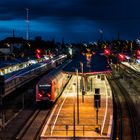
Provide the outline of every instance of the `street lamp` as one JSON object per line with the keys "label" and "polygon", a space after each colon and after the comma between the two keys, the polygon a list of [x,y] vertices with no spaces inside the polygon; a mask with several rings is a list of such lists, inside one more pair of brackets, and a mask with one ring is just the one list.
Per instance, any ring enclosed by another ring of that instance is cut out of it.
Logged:
{"label": "street lamp", "polygon": [[78,69],[76,67],[75,72],[76,70],[77,82],[77,124],[79,124],[79,96],[78,83]]}
{"label": "street lamp", "polygon": [[83,63],[81,61],[80,63],[82,75],[82,102],[84,102],[84,93],[85,95],[84,87],[84,83],[83,70]]}
{"label": "street lamp", "polygon": [[75,127],[75,104],[74,102],[73,109],[73,134],[74,140],[75,140],[75,130],[76,132]]}

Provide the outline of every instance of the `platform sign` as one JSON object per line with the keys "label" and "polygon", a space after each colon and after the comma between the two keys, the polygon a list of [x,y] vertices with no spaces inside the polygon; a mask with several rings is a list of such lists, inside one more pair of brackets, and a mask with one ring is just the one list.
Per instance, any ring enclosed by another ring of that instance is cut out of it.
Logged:
{"label": "platform sign", "polygon": [[101,100],[100,89],[99,88],[95,88],[94,101],[94,107],[97,108],[101,107]]}

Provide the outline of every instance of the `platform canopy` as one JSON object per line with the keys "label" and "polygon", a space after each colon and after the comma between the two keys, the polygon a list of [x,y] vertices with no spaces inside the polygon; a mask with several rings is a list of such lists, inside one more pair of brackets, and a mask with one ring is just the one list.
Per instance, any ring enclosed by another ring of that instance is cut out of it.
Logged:
{"label": "platform canopy", "polygon": [[64,71],[62,72],[74,74],[78,71],[78,74],[82,74],[83,71],[83,74],[95,74],[106,73],[110,73],[112,71],[110,65],[108,63],[107,57],[103,55],[98,54],[100,53],[92,54],[88,54],[85,53],[77,55],[77,57],[73,58],[72,62],[62,70]]}

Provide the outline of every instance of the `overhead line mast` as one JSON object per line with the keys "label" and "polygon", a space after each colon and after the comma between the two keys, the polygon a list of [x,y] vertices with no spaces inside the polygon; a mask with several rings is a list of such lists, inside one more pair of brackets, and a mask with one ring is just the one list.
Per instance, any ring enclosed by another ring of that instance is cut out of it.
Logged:
{"label": "overhead line mast", "polygon": [[26,8],[26,40],[30,39],[29,38],[29,10],[30,9]]}

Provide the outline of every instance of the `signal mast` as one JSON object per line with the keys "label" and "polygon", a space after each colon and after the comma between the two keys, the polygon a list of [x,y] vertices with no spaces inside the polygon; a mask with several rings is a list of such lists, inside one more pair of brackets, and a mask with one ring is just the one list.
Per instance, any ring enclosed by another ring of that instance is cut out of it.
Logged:
{"label": "signal mast", "polygon": [[26,8],[26,40],[30,39],[29,38],[29,10],[30,9]]}

